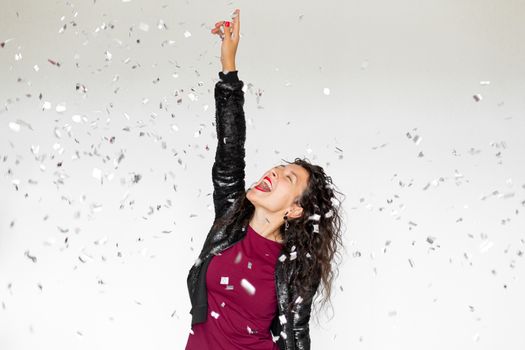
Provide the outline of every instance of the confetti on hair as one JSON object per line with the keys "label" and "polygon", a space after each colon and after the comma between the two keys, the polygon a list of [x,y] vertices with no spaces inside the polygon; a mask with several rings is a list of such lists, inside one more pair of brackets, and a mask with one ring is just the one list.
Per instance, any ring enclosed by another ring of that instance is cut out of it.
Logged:
{"label": "confetti on hair", "polygon": [[304,299],[300,296],[298,296],[295,301],[295,304],[298,304],[302,302],[303,300]]}
{"label": "confetti on hair", "polygon": [[283,262],[286,260],[286,254],[285,256],[284,254],[280,256],[279,259],[282,263]]}
{"label": "confetti on hair", "polygon": [[333,210],[331,209],[327,211],[324,215],[325,218],[329,218],[333,216]]}
{"label": "confetti on hair", "polygon": [[308,217],[308,221],[309,220],[319,221],[320,217],[320,215],[316,213]]}
{"label": "confetti on hair", "polygon": [[295,252],[291,252],[290,255],[290,260],[293,260],[297,258],[297,252],[293,251]]}
{"label": "confetti on hair", "polygon": [[313,232],[315,233],[319,233],[319,226],[318,224],[314,224],[313,227],[314,228]]}

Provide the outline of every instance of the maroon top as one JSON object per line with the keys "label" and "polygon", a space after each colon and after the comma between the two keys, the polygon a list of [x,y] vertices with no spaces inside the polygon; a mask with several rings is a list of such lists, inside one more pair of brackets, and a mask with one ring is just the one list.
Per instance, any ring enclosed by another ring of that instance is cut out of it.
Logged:
{"label": "maroon top", "polygon": [[252,227],[248,225],[247,233],[243,239],[211,258],[207,271],[206,278],[208,298],[208,314],[205,322],[194,324],[188,338],[185,350],[228,349],[279,350],[278,344],[273,342],[270,327],[271,323],[277,312],[277,300],[274,273],[275,265],[281,252],[282,244],[273,240],[266,238],[254,231]]}

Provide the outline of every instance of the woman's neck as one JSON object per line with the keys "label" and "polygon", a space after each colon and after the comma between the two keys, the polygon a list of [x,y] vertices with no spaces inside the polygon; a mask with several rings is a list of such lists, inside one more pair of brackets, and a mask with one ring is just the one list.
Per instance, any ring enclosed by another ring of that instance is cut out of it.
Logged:
{"label": "woman's neck", "polygon": [[256,208],[250,220],[249,221],[249,225],[259,234],[264,237],[278,242],[282,242],[282,237],[280,233],[280,227],[283,223],[282,216],[280,221],[278,218],[279,214],[275,213],[272,215],[264,212]]}

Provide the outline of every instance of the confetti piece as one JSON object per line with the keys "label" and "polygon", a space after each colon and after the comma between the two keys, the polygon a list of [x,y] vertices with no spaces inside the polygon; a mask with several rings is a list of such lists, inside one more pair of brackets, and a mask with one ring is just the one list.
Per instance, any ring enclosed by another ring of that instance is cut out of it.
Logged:
{"label": "confetti piece", "polygon": [[280,324],[282,325],[287,323],[287,320],[285,315],[280,315],[279,318]]}
{"label": "confetti piece", "polygon": [[242,257],[242,253],[243,252],[239,251],[236,256],[234,262],[236,264],[237,264],[241,261]]}
{"label": "confetti piece", "polygon": [[252,262],[248,262],[248,266],[247,264],[248,269],[252,269]]}
{"label": "confetti piece", "polygon": [[313,232],[315,233],[319,233],[319,226],[318,224],[314,224],[313,227],[314,228]]}
{"label": "confetti piece", "polygon": [[96,168],[94,168],[92,172],[92,176],[96,178],[98,180],[100,180],[102,176],[102,173],[100,169]]}
{"label": "confetti piece", "polygon": [[80,123],[82,121],[82,117],[79,115],[73,115],[72,118],[73,121],[77,123]]}
{"label": "confetti piece", "polygon": [[248,294],[253,295],[255,294],[255,287],[247,280],[243,278],[241,281],[241,286],[245,289]]}
{"label": "confetti piece", "polygon": [[484,240],[480,245],[480,253],[485,253],[495,244],[492,241]]}
{"label": "confetti piece", "polygon": [[221,307],[225,307],[225,302],[222,302],[221,305]]}
{"label": "confetti piece", "polygon": [[228,285],[229,281],[229,277],[221,277],[220,284],[224,284]]}
{"label": "confetti piece", "polygon": [[25,253],[25,257],[26,256],[30,259],[31,259],[33,263],[36,263],[37,262],[37,258],[35,256],[31,256],[29,252],[30,251],[25,251],[24,255]]}
{"label": "confetti piece", "polygon": [[297,252],[291,252],[290,255],[290,260],[292,260],[296,259],[297,256]]}
{"label": "confetti piece", "polygon": [[56,67],[60,67],[60,63],[57,61],[53,61],[55,60],[48,59],[48,62],[52,64],[58,66]]}
{"label": "confetti piece", "polygon": [[330,95],[330,89],[328,88],[324,88],[323,91],[324,94],[326,95]]}
{"label": "confetti piece", "polygon": [[184,34],[184,35],[186,38],[191,37],[191,33],[189,31],[185,31]]}
{"label": "confetti piece", "polygon": [[295,304],[301,303],[303,300],[304,299],[300,296],[298,296],[295,301]]}
{"label": "confetti piece", "polygon": [[310,220],[319,221],[320,217],[320,215],[318,214],[314,214],[310,216],[309,215],[308,220]]}
{"label": "confetti piece", "polygon": [[411,259],[409,258],[408,260],[411,267],[412,267],[413,269],[414,265]]}
{"label": "confetti piece", "polygon": [[159,19],[158,23],[157,24],[157,28],[160,30],[164,29],[168,29],[163,19]]}
{"label": "confetti piece", "polygon": [[19,124],[15,122],[9,122],[9,125],[10,129],[16,132],[19,132],[20,130],[20,124]]}
{"label": "confetti piece", "polygon": [[148,32],[149,30],[149,25],[146,23],[141,22],[139,25],[139,28],[145,32]]}
{"label": "confetti piece", "polygon": [[13,38],[12,38],[8,39],[3,42],[0,42],[0,47],[3,48],[6,46],[4,45],[13,40]]}
{"label": "confetti piece", "polygon": [[477,94],[473,95],[474,100],[477,102],[478,102],[482,100],[482,96],[480,94]]}
{"label": "confetti piece", "polygon": [[284,254],[280,256],[279,259],[282,263],[283,262],[286,260],[286,254],[285,256]]}
{"label": "confetti piece", "polygon": [[329,218],[333,216],[333,211],[331,208],[330,210],[326,212],[324,216],[326,217],[324,218]]}
{"label": "confetti piece", "polygon": [[66,107],[65,104],[58,104],[55,109],[57,110],[55,111],[60,113],[66,111]]}
{"label": "confetti piece", "polygon": [[435,237],[429,236],[428,236],[426,240],[429,244],[433,244],[436,239]]}
{"label": "confetti piece", "polygon": [[220,317],[219,313],[215,312],[216,311],[211,311],[211,316],[215,318],[216,319],[218,319],[219,315]]}

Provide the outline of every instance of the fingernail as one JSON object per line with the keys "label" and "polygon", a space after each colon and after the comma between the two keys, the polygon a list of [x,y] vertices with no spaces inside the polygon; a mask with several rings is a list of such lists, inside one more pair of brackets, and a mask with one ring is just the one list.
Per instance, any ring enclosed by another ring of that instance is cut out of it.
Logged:
{"label": "fingernail", "polygon": [[229,27],[230,26],[230,22],[228,21],[226,21],[225,24],[226,27]]}

